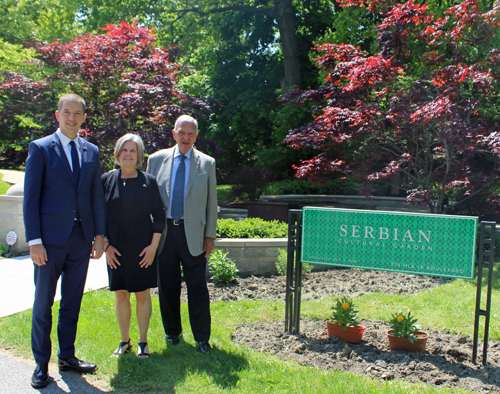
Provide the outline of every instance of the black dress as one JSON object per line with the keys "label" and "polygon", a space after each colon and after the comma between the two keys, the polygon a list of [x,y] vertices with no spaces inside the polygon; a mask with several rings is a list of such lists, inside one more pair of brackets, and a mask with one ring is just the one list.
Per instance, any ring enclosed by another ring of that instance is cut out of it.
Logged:
{"label": "black dress", "polygon": [[110,244],[116,248],[122,255],[116,257],[121,264],[115,269],[111,269],[108,265],[109,286],[111,291],[124,290],[131,292],[140,292],[157,286],[157,264],[156,260],[147,268],[141,268],[138,263],[143,259],[139,255],[145,247],[150,245],[154,233],[162,233],[165,225],[165,215],[157,183],[153,175],[137,170],[137,178],[128,178],[124,181],[121,177],[121,170],[102,174],[102,179],[105,197],[106,217],[106,235]]}

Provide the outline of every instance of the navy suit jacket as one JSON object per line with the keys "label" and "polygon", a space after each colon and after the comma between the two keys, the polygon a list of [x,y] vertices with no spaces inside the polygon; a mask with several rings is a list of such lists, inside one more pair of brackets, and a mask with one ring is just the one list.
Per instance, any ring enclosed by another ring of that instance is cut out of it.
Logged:
{"label": "navy suit jacket", "polygon": [[29,155],[26,162],[23,209],[26,237],[27,242],[41,237],[43,244],[54,245],[63,245],[69,238],[73,229],[76,209],[78,209],[85,238],[90,244],[93,240],[95,235],[105,234],[105,220],[104,197],[101,180],[99,148],[85,140],[81,139],[81,171],[78,185],[76,185],[70,165],[58,136],[54,134],[31,142],[29,148]]}

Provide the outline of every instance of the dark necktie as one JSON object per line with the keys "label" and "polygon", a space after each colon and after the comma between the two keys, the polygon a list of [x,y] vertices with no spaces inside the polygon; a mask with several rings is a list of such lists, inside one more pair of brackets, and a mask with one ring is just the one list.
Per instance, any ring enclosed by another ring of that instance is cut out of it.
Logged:
{"label": "dark necktie", "polygon": [[174,185],[172,201],[172,207],[171,211],[172,219],[177,222],[183,217],[184,197],[185,171],[185,162],[186,156],[180,155],[181,160],[178,166]]}
{"label": "dark necktie", "polygon": [[73,171],[73,174],[76,185],[78,185],[80,173],[80,165],[76,145],[74,141],[70,141],[71,149],[71,155]]}

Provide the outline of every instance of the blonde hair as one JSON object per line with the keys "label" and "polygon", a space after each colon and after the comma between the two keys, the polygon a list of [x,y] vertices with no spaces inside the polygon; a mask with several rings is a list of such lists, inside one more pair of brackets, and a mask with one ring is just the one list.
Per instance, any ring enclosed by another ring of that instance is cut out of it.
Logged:
{"label": "blonde hair", "polygon": [[118,162],[118,157],[123,149],[124,144],[129,141],[135,142],[137,146],[138,159],[136,167],[140,167],[144,160],[144,146],[142,138],[138,135],[130,133],[128,133],[118,139],[115,145],[114,152],[115,164],[120,165],[119,160]]}

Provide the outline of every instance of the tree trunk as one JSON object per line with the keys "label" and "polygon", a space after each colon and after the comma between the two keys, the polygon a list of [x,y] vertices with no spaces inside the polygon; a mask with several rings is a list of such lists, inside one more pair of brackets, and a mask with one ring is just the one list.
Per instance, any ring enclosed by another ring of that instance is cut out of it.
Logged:
{"label": "tree trunk", "polygon": [[292,4],[292,0],[276,0],[275,7],[275,14],[274,16],[277,22],[280,35],[284,67],[284,79],[281,86],[288,88],[295,87],[301,88],[301,76],[298,45],[296,36],[295,17],[295,10]]}
{"label": "tree trunk", "polygon": [[171,11],[182,15],[189,12],[193,12],[203,16],[209,14],[223,13],[227,11],[237,11],[251,13],[265,14],[275,19],[279,29],[284,68],[284,78],[282,82],[282,87],[291,88],[296,87],[301,88],[301,77],[298,44],[296,35],[295,16],[295,9],[291,0],[275,0],[274,8],[260,7],[249,5],[237,5],[219,6],[209,9],[201,9],[197,7],[185,9],[178,9]]}

